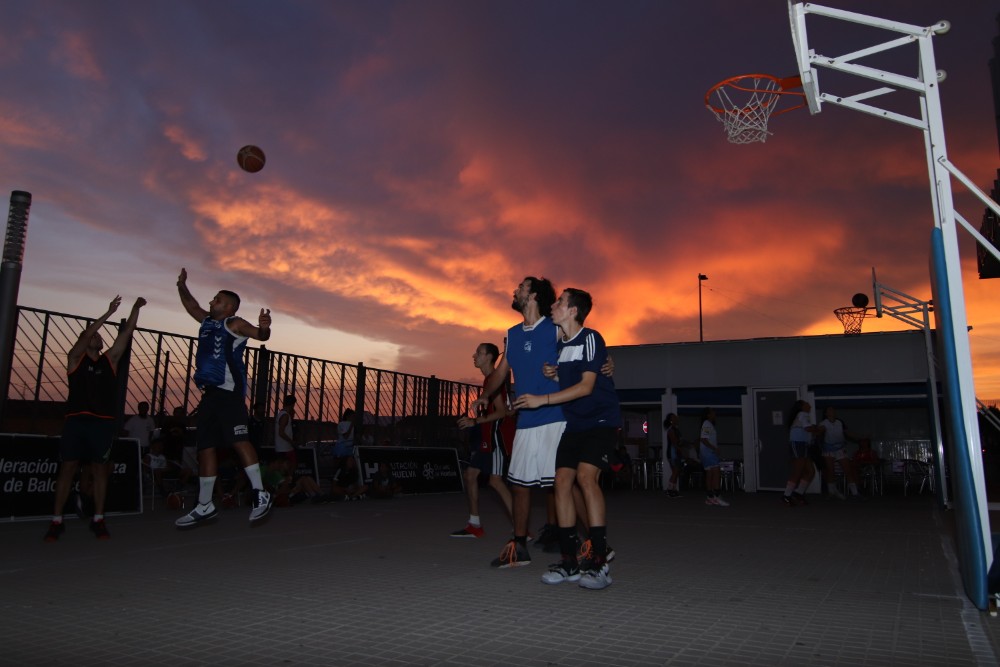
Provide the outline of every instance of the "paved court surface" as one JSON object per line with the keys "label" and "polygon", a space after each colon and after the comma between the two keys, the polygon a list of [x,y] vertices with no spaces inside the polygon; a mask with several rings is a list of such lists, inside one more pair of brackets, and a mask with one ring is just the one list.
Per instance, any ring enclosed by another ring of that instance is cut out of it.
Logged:
{"label": "paved court surface", "polygon": [[[178,512],[159,508],[144,515],[109,518],[113,539],[100,543],[74,518],[60,543],[43,543],[43,522],[0,523],[0,665],[346,665],[515,665],[520,666],[761,665],[996,665],[998,620],[976,610],[960,591],[946,513],[934,509],[932,498],[888,496],[857,504],[818,499],[807,508],[784,508],[775,494],[736,495],[730,508],[707,507],[695,492],[673,501],[658,491],[617,491],[609,496],[609,538],[618,554],[612,570],[614,585],[603,591],[589,591],[572,584],[546,586],[538,580],[553,557],[534,548],[531,566],[498,572],[487,567],[506,537],[496,504],[484,495],[484,539],[448,538],[466,519],[463,496],[453,494],[276,509],[264,526],[249,528],[245,508],[224,510],[216,523],[182,533],[171,525]],[[531,525],[544,521],[539,503]]]}

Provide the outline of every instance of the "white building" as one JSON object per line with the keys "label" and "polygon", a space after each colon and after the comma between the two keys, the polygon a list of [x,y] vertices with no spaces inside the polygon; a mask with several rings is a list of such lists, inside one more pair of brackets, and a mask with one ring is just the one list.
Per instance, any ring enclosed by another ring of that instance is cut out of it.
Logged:
{"label": "white building", "polygon": [[722,457],[743,461],[745,490],[783,490],[788,472],[789,414],[797,398],[810,402],[818,422],[825,407],[834,406],[850,432],[870,436],[874,448],[888,458],[930,458],[937,443],[932,406],[929,400],[928,355],[923,331],[868,333],[857,336],[833,335],[709,342],[616,346],[609,348],[616,365],[614,380],[622,402],[624,429],[631,443],[646,441],[637,454],[657,459],[663,443],[663,417],[671,411],[679,415],[682,439],[695,441],[698,437],[703,409],[715,407]]}

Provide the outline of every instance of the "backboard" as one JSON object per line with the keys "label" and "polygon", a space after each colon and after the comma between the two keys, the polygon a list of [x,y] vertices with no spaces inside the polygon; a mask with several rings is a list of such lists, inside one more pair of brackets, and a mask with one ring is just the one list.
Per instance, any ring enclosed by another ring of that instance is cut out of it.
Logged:
{"label": "backboard", "polygon": [[811,65],[805,37],[805,15],[801,10],[801,3],[795,4],[792,0],[788,0],[788,8],[793,44],[798,67],[802,90],[805,96],[807,105],[812,115],[821,112],[821,105],[818,84],[818,71]]}

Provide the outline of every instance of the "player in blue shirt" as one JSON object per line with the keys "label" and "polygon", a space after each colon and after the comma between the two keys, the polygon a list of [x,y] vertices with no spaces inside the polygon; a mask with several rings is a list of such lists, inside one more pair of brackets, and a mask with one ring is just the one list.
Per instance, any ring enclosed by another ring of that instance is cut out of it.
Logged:
{"label": "player in blue shirt", "polygon": [[217,292],[206,311],[192,295],[186,284],[186,270],[182,268],[177,283],[180,299],[187,313],[201,323],[196,358],[195,383],[204,392],[197,413],[197,441],[199,472],[199,505],[174,523],[181,528],[193,527],[218,515],[212,499],[218,466],[216,448],[220,446],[232,447],[240,458],[254,492],[251,504],[250,522],[254,522],[267,515],[272,505],[272,497],[264,490],[258,458],[249,436],[249,417],[246,405],[246,369],[242,359],[248,338],[264,341],[270,339],[271,311],[261,308],[257,327],[235,315],[240,305],[239,295],[227,290]]}
{"label": "player in blue shirt", "polygon": [[[619,403],[612,379],[600,372],[608,357],[605,342],[599,333],[582,325],[593,306],[591,296],[583,290],[567,288],[552,308],[552,320],[562,332],[557,345],[558,362],[556,367],[547,366],[543,374],[558,378],[559,391],[543,394],[523,393],[515,401],[514,406],[520,410],[536,409],[542,406],[562,405],[567,425],[557,448],[555,490],[561,549],[564,561],[552,566],[542,578],[544,583],[555,584],[565,581],[578,581],[581,587],[598,590],[605,588],[612,583],[607,562],[606,514],[604,498],[599,482],[601,472],[609,470],[621,420]],[[573,495],[573,483],[579,485],[585,499],[592,553],[587,563],[579,563],[577,555],[576,510]]]}

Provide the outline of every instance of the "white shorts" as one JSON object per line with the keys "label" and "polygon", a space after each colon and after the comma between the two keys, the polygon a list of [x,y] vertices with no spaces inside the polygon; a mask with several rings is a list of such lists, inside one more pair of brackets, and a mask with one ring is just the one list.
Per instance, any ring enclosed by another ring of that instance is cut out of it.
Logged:
{"label": "white shorts", "polygon": [[562,421],[524,429],[518,428],[515,433],[508,476],[508,481],[513,484],[528,487],[552,487],[554,483],[556,452],[566,424]]}
{"label": "white shorts", "polygon": [[840,461],[847,458],[846,448],[842,448],[832,451],[823,451],[822,453],[824,457],[828,457],[832,458],[836,461]]}

